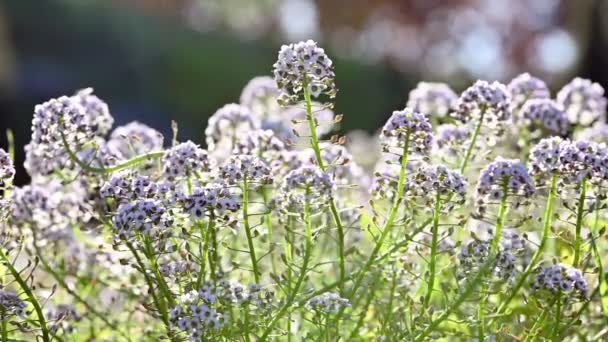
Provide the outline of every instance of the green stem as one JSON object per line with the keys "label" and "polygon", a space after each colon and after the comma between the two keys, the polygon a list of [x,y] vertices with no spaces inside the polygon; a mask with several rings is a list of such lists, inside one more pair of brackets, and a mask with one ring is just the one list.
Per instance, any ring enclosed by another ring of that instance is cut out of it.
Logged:
{"label": "green stem", "polygon": [[[268,241],[269,245],[271,264],[272,273],[277,275],[277,270],[275,258],[274,254],[273,233],[271,217],[270,212],[266,212],[264,216],[264,223],[266,228]],[[261,192],[265,207],[268,207],[269,203],[269,196],[265,188],[266,187],[262,187]]]}
{"label": "green stem", "polygon": [[[510,303],[516,296],[525,283],[527,278],[532,272],[540,260],[544,249],[547,243],[553,216],[553,211],[556,194],[557,176],[553,174],[551,181],[550,191],[547,200],[543,217],[543,229],[540,243],[530,262],[508,296],[500,305],[494,317],[500,316],[507,308]],[[496,319],[495,317],[492,322]]]}
{"label": "green stem", "polygon": [[[8,317],[7,317],[3,319],[2,318],[1,327],[2,342],[8,342]],[[6,314],[3,309],[2,311],[2,316],[5,316]]]}
{"label": "green stem", "polygon": [[476,141],[480,132],[483,122],[485,111],[485,109],[483,109],[480,114],[479,120],[472,135],[471,140],[461,164],[460,168],[460,172],[464,177],[464,173],[468,165],[471,155],[476,143]]}
{"label": "green stem", "polygon": [[[300,273],[292,290],[287,300],[276,315],[272,319],[259,339],[261,341],[265,341],[278,321],[286,314],[294,302],[306,275],[311,255],[312,245],[312,225],[310,211],[310,203],[306,199],[304,207],[305,235],[305,249],[303,262]],[[306,193],[305,198],[308,198],[309,194],[309,189],[306,189]]]}
{"label": "green stem", "polygon": [[[306,118],[308,125],[310,137],[311,145],[315,155],[316,161],[321,170],[325,172],[326,168],[322,158],[316,131],[316,124],[314,116],[312,112],[312,102],[310,94],[308,90],[306,77],[304,77],[303,91],[304,95],[306,111]],[[340,287],[342,293],[343,291],[345,276],[344,236],[344,227],[336,205],[332,195],[329,200],[330,210],[332,214],[334,222],[337,228],[338,237],[337,241],[338,247],[339,269],[339,279],[341,284]]]}
{"label": "green stem", "polygon": [[[373,249],[369,257],[359,273],[356,279],[348,297],[350,299],[354,296],[361,285],[362,281],[366,274],[370,269],[390,232],[397,215],[400,204],[402,200],[404,191],[407,165],[409,145],[410,141],[410,134],[409,131],[406,135],[403,151],[403,155],[401,159],[401,164],[397,188],[395,198],[388,217],[383,227],[382,232]],[[337,317],[341,316],[343,310],[342,308]]]}
{"label": "green stem", "polygon": [[67,142],[64,132],[60,132],[63,145],[71,160],[81,167],[83,170],[94,173],[99,173],[106,174],[113,173],[118,171],[123,170],[151,159],[156,159],[161,157],[166,153],[163,151],[157,151],[151,152],[135,157],[120,164],[110,167],[106,168],[102,167],[93,167],[79,159],[77,155],[72,151]]}
{"label": "green stem", "polygon": [[382,327],[382,331],[384,336],[387,336],[386,331],[387,325],[390,325],[392,317],[393,306],[395,293],[397,282],[397,271],[394,271],[392,277],[391,282],[391,286],[389,294],[389,301],[388,306],[385,313],[384,321]]}
{"label": "green stem", "polygon": [[[503,180],[502,189],[503,196],[501,200],[494,234],[489,251],[489,255],[495,255],[498,253],[500,240],[502,236],[502,231],[504,226],[506,213],[508,209],[507,203],[508,195],[508,178]],[[482,279],[478,310],[478,341],[485,341],[485,304],[488,287],[488,283]]]}
{"label": "green stem", "polygon": [[526,336],[525,335],[524,342],[528,342],[531,338],[536,336],[536,333],[540,327],[544,322],[547,315],[547,310],[546,308],[537,319],[530,330]]}
{"label": "green stem", "polygon": [[42,334],[42,340],[45,342],[50,342],[51,340],[49,335],[49,331],[47,327],[45,318],[40,305],[37,299],[30,288],[22,277],[20,273],[16,270],[14,266],[8,258],[4,251],[0,247],[0,258],[2,258],[14,279],[19,285],[26,295],[33,306],[36,313]]}
{"label": "green stem", "polygon": [[439,219],[441,207],[441,197],[439,192],[437,192],[434,211],[433,216],[433,222],[431,234],[432,234],[431,247],[431,252],[429,264],[429,278],[427,290],[427,293],[424,300],[424,305],[425,309],[428,307],[433,291],[435,279],[436,267],[436,263],[438,239],[438,233]]}
{"label": "green stem", "polygon": [[[208,245],[208,239],[203,225],[201,222],[197,221],[196,225],[198,226],[201,242],[199,242],[200,266],[196,282],[197,288],[201,287],[204,275],[206,269]],[[213,229],[212,224],[213,221],[210,219],[208,224],[207,231],[209,231],[209,229]],[[202,243],[202,248],[200,247]]]}
{"label": "green stem", "polygon": [[243,213],[243,218],[244,224],[249,250],[254,277],[256,284],[261,283],[259,278],[260,274],[258,269],[257,262],[256,254],[250,227],[248,215],[248,204],[249,200],[248,187],[248,181],[246,173],[243,178],[243,186],[242,190],[243,194],[243,207],[242,205]]}
{"label": "green stem", "polygon": [[561,290],[559,290],[557,295],[556,308],[556,320],[551,339],[553,342],[557,341],[557,337],[560,329],[562,310],[562,295]]}
{"label": "green stem", "polygon": [[580,192],[579,199],[577,205],[577,217],[576,222],[575,233],[574,250],[573,267],[577,268],[580,259],[581,247],[582,242],[581,239],[581,231],[583,222],[584,210],[586,191],[586,178],[583,178],[580,185]]}
{"label": "green stem", "polygon": [[164,278],[160,272],[156,260],[149,237],[144,234],[143,238],[145,246],[144,254],[149,261],[153,273],[159,285],[159,287],[163,295],[167,300],[170,306],[175,306],[175,300]]}

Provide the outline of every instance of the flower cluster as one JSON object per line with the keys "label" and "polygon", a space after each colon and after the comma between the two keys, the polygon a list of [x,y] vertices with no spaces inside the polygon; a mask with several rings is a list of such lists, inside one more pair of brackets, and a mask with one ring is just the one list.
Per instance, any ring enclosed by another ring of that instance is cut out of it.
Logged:
{"label": "flower cluster", "polygon": [[528,100],[539,99],[546,99],[550,97],[550,92],[546,84],[543,80],[534,77],[527,73],[523,73],[512,79],[507,86],[511,99],[511,104],[510,108],[513,112],[522,108],[522,107]]}
{"label": "flower cluster", "polygon": [[226,323],[226,317],[211,307],[201,299],[197,291],[193,290],[180,297],[180,303],[169,311],[169,321],[182,331],[187,332],[192,341],[200,341],[210,331],[221,329]]}
{"label": "flower cluster", "polygon": [[150,236],[153,238],[170,236],[170,232],[169,228],[173,224],[173,219],[164,206],[159,201],[152,199],[140,199],[135,201],[121,204],[118,209],[112,221],[115,234],[118,239],[128,241],[133,237],[139,234]]}
{"label": "flower cluster", "polygon": [[156,130],[144,124],[137,122],[131,122],[129,124],[115,128],[112,132],[108,141],[106,147],[111,154],[116,156],[123,161],[149,152],[162,150],[164,140],[162,134]]}
{"label": "flower cluster", "polygon": [[583,140],[592,141],[598,143],[608,143],[608,123],[601,121],[596,121],[592,126],[578,132],[576,136],[578,139]]}
{"label": "flower cluster", "polygon": [[275,158],[283,151],[287,149],[285,143],[278,137],[275,134],[272,130],[255,130],[250,132],[249,132],[243,137],[237,141],[233,152],[236,154],[243,154],[256,156],[266,161],[271,161]]}
{"label": "flower cluster", "polygon": [[588,294],[588,285],[581,271],[577,269],[561,264],[552,264],[552,265],[541,267],[536,274],[532,287],[537,290],[545,290],[554,294],[558,292],[565,294],[572,294],[580,296],[582,298],[587,298]]}
{"label": "flower cluster", "polygon": [[219,177],[229,184],[240,184],[246,177],[248,181],[263,184],[267,184],[272,182],[270,175],[270,167],[266,165],[266,163],[257,157],[249,155],[236,155],[228,158],[219,169]]}
{"label": "flower cluster", "polygon": [[7,184],[11,183],[15,174],[15,170],[11,159],[9,155],[2,149],[0,149],[0,189],[4,188]]}
{"label": "flower cluster", "polygon": [[258,118],[254,116],[252,112],[246,107],[234,103],[225,105],[219,109],[209,118],[205,133],[207,148],[215,158],[220,159],[224,156],[229,155],[233,148],[236,141],[241,135],[253,130],[260,129],[261,124]]}
{"label": "flower cluster", "polygon": [[443,208],[449,208],[454,203],[464,202],[466,191],[466,183],[461,174],[441,165],[436,166],[424,163],[420,166],[412,177],[408,181],[406,188],[407,197],[415,198],[417,200],[421,201],[423,205],[431,208],[437,199],[435,198],[440,195],[440,200],[450,200],[443,204]]}
{"label": "flower cluster", "polygon": [[314,41],[310,40],[294,44],[284,45],[280,49],[277,62],[273,66],[274,77],[280,92],[279,103],[283,105],[287,105],[295,103],[303,99],[304,89],[306,89],[311,96],[315,98],[322,94],[334,97],[336,93],[336,88],[334,84],[334,80],[333,63],[322,48],[318,47]]}
{"label": "flower cluster", "polygon": [[[394,111],[392,115],[383,127],[381,138],[385,146],[404,149],[408,145],[411,150],[424,155],[429,153],[431,149],[433,140],[432,127],[427,117],[423,114],[407,108],[400,111]],[[409,154],[409,150],[405,152]],[[404,151],[399,152],[404,153]]]}
{"label": "flower cluster", "polygon": [[412,109],[414,111],[422,113],[430,117],[446,117],[453,109],[458,99],[458,97],[454,91],[446,84],[442,83],[424,82],[420,82],[414,90],[410,91],[407,107]]}
{"label": "flower cluster", "polygon": [[486,166],[481,172],[476,188],[476,192],[480,203],[488,203],[502,200],[505,196],[509,196],[509,194],[513,194],[517,196],[528,197],[536,191],[533,182],[524,165],[518,160],[506,159],[499,157],[496,160]]}
{"label": "flower cluster", "polygon": [[306,303],[306,307],[310,310],[316,312],[320,312],[328,314],[333,314],[338,313],[341,309],[346,308],[351,306],[350,302],[346,299],[341,297],[337,293],[329,292],[324,293],[324,294],[316,296],[312,298]]}
{"label": "flower cluster", "polygon": [[489,83],[485,81],[478,80],[470,87],[465,90],[459,98],[456,111],[452,113],[453,117],[463,122],[467,122],[473,119],[483,117],[483,121],[486,126],[492,128],[499,128],[501,124],[510,119],[511,113],[509,108],[510,102],[509,94],[507,88],[502,84],[497,82]]}
{"label": "flower cluster", "polygon": [[187,141],[187,142],[179,144],[166,151],[162,159],[164,167],[164,173],[168,179],[173,179],[181,177],[188,177],[196,173],[203,173],[211,171],[212,162],[207,152],[191,141]]}
{"label": "flower cluster", "polygon": [[74,306],[67,304],[61,304],[47,311],[46,315],[49,321],[50,325],[50,330],[55,334],[61,331],[64,334],[69,334],[73,333],[75,328],[73,324],[81,320],[81,316]]}
{"label": "flower cluster", "polygon": [[302,212],[305,204],[308,203],[316,209],[325,205],[329,197],[333,194],[335,184],[331,179],[329,174],[322,171],[317,167],[313,165],[305,165],[286,174],[278,194],[274,200],[280,209],[289,212]]}
{"label": "flower cluster", "polygon": [[237,211],[240,207],[236,199],[230,191],[228,185],[222,182],[218,181],[207,184],[202,187],[197,187],[193,189],[192,194],[183,197],[181,200],[182,205],[185,211],[189,212],[192,217],[196,219],[201,219],[210,214],[217,216],[223,215],[226,211]]}
{"label": "flower cluster", "polygon": [[25,315],[25,309],[27,306],[25,302],[14,293],[6,290],[0,290],[0,321],[5,321],[9,319],[13,316],[24,317]]}
{"label": "flower cluster", "polygon": [[463,127],[452,124],[444,124],[437,127],[437,131],[434,137],[436,146],[440,149],[447,148],[451,154],[455,154],[462,146],[466,141],[469,135],[469,130],[467,127]]}
{"label": "flower cluster", "polygon": [[534,99],[526,101],[521,110],[517,119],[522,121],[523,124],[533,130],[538,129],[551,133],[551,134],[563,136],[567,135],[570,126],[566,114],[557,103],[550,99]]}
{"label": "flower cluster", "polygon": [[602,118],[606,113],[607,98],[604,95],[604,90],[602,86],[587,79],[583,79],[577,77],[561,89],[557,95],[557,102],[562,105],[566,112],[571,123],[586,126],[590,125],[599,118]]}
{"label": "flower cluster", "polygon": [[561,161],[560,157],[563,149],[568,142],[559,137],[552,137],[550,138],[545,138],[538,143],[531,149],[529,158],[530,173],[541,178],[547,178],[547,176],[555,174],[559,172],[561,167]]}

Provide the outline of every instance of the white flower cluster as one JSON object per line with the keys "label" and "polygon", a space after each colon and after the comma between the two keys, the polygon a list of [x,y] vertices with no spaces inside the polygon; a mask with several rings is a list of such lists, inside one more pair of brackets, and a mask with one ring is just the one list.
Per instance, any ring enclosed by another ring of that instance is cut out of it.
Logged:
{"label": "white flower cluster", "polygon": [[249,155],[238,155],[234,156],[231,156],[220,166],[218,174],[221,179],[232,185],[242,183],[246,176],[249,182],[253,182],[258,184],[267,184],[272,183],[272,178],[270,178],[270,167],[258,157]]}
{"label": "white flower cluster", "polygon": [[458,98],[456,94],[447,84],[431,82],[420,82],[414,90],[410,91],[408,100],[407,107],[412,109],[413,111],[423,113],[429,117],[445,117],[453,110],[457,102]]}
{"label": "white flower cluster", "polygon": [[489,83],[486,81],[478,80],[471,86],[462,93],[458,101],[457,110],[451,114],[453,117],[463,122],[468,122],[472,119],[476,119],[483,115],[484,125],[490,128],[500,128],[501,124],[510,119],[511,115],[509,107],[510,103],[510,99],[508,91],[505,85],[497,82]]}
{"label": "white flower cluster", "polygon": [[255,130],[250,132],[249,132],[243,137],[237,141],[233,152],[236,154],[243,154],[256,156],[267,162],[271,161],[279,155],[283,151],[287,149],[285,143],[278,137],[275,134],[272,130]]}
{"label": "white flower cluster", "polygon": [[21,299],[15,293],[5,290],[0,289],[0,321],[5,321],[9,320],[12,316],[25,317],[25,310],[27,306],[25,302]]}
{"label": "white flower cluster", "polygon": [[221,329],[226,323],[227,319],[223,314],[219,313],[207,303],[202,302],[197,291],[194,290],[183,295],[180,299],[179,304],[169,311],[169,321],[182,331],[187,332],[191,341],[199,341],[203,340],[207,332]]}
{"label": "white flower cluster", "polygon": [[112,224],[114,232],[117,238],[121,240],[129,240],[138,234],[150,236],[154,240],[155,238],[166,237],[171,234],[168,228],[173,224],[173,218],[164,206],[158,200],[150,199],[141,199],[134,201],[121,204],[118,208],[117,212],[113,218]]}
{"label": "white flower cluster", "polygon": [[359,185],[363,186],[367,185],[368,180],[364,170],[356,163],[355,163],[351,154],[344,146],[324,143],[321,146],[321,157],[327,168],[327,172],[335,184],[346,185]]}
{"label": "white flower cluster", "polygon": [[545,179],[554,174],[558,173],[561,167],[561,162],[560,158],[562,150],[568,142],[559,137],[551,137],[540,140],[530,151],[529,160],[530,173],[542,179]]}
{"label": "white flower cluster", "polygon": [[282,46],[279,52],[277,61],[273,66],[274,77],[280,92],[278,100],[281,105],[288,105],[296,103],[303,99],[304,90],[305,86],[310,95],[315,98],[323,94],[334,97],[337,91],[334,82],[333,63],[322,48],[318,47],[316,42],[310,40],[306,41]]}
{"label": "white flower cluster", "polygon": [[85,144],[105,134],[110,128],[113,121],[105,103],[91,93],[89,88],[71,97],[63,96],[59,98],[50,100],[35,107],[34,116],[32,123],[32,131],[31,142],[25,147],[26,153],[25,167],[31,175],[45,175],[58,168],[64,168],[68,159],[62,136],[64,137],[69,148],[74,152],[80,151]]}
{"label": "white flower cluster", "polygon": [[157,183],[153,182],[149,177],[140,175],[134,175],[129,172],[121,172],[112,175],[108,181],[103,184],[99,191],[101,196],[104,198],[114,198],[120,202],[128,202],[136,199],[149,198],[153,198],[157,196],[159,191],[159,187]]}
{"label": "white flower cluster", "polygon": [[[405,148],[405,144],[409,144],[409,148],[413,151],[420,154],[427,155],[431,150],[433,138],[432,127],[427,117],[421,113],[413,111],[406,107],[403,111],[394,111],[392,115],[383,127],[381,138],[383,145],[396,148]],[[401,155],[404,152],[400,151]]]}
{"label": "white flower cluster", "polygon": [[74,306],[67,304],[60,304],[46,312],[46,317],[49,323],[49,330],[56,334],[61,331],[64,334],[69,334],[73,333],[75,329],[74,322],[80,321],[82,317],[81,316]]}
{"label": "white flower cluster", "polygon": [[550,92],[546,84],[543,80],[534,77],[527,73],[523,73],[512,79],[511,81],[507,86],[511,99],[511,104],[510,109],[513,111],[520,109],[527,101],[535,99],[546,99],[550,97]]}
{"label": "white flower cluster", "polygon": [[198,187],[194,188],[191,195],[184,196],[181,200],[182,205],[185,211],[189,212],[194,219],[201,219],[210,214],[217,216],[223,215],[226,211],[237,211],[240,207],[236,199],[230,191],[228,185],[222,182],[218,181],[207,184],[202,187]]}
{"label": "white flower cluster", "polygon": [[604,90],[602,86],[587,79],[577,77],[561,89],[557,95],[557,102],[562,105],[566,112],[571,123],[584,126],[588,126],[598,119],[603,117],[606,113],[607,98],[604,95]]}
{"label": "white flower cluster", "polygon": [[287,173],[285,176],[279,192],[273,199],[274,206],[285,212],[302,213],[307,202],[311,206],[311,210],[317,210],[321,207],[325,206],[329,197],[333,195],[335,185],[329,174],[322,171],[316,166],[312,165],[304,165]]}
{"label": "white flower cluster", "polygon": [[234,147],[235,142],[244,134],[253,130],[261,129],[260,120],[246,107],[233,103],[225,105],[216,111],[209,119],[205,132],[207,147],[208,151],[217,159],[221,159],[230,154]]}
{"label": "white flower cluster", "polygon": [[13,165],[12,161],[9,155],[4,150],[0,148],[0,190],[4,188],[7,184],[12,183],[15,173],[15,169]]}
{"label": "white flower cluster", "polygon": [[608,123],[601,121],[597,121],[590,127],[578,132],[576,136],[578,139],[592,141],[598,143],[608,143]]}
{"label": "white flower cluster", "polygon": [[480,204],[489,203],[499,201],[510,194],[526,198],[532,195],[536,191],[533,182],[524,165],[519,160],[507,159],[498,157],[481,171],[476,188],[476,192]]}
{"label": "white flower cluster", "polygon": [[459,150],[461,149],[463,145],[467,140],[469,136],[469,130],[467,127],[454,125],[455,124],[443,124],[437,127],[437,131],[434,137],[435,139],[435,144],[438,149],[447,149],[451,154],[455,154]]}
{"label": "white flower cluster", "polygon": [[306,307],[310,310],[316,312],[320,312],[328,314],[334,314],[339,312],[342,308],[346,308],[351,306],[350,302],[346,299],[341,297],[336,293],[331,292],[327,292],[320,295],[316,296],[312,298],[306,303]]}
{"label": "white flower cluster", "polygon": [[171,180],[181,177],[188,177],[197,173],[205,173],[210,171],[213,164],[206,151],[191,141],[188,141],[177,145],[166,151],[162,159],[164,167],[164,172],[167,178]]}
{"label": "white flower cluster", "polygon": [[150,152],[162,150],[164,140],[162,134],[156,130],[144,124],[137,122],[131,122],[129,124],[115,128],[112,132],[106,146],[108,150],[111,154],[116,156],[121,160],[125,160]]}
{"label": "white flower cluster", "polygon": [[412,177],[407,180],[406,189],[406,198],[413,198],[429,208],[432,208],[436,200],[437,195],[441,196],[443,209],[450,209],[453,203],[460,203],[464,202],[466,191],[466,182],[460,173],[449,169],[442,165],[434,165],[422,163]]}
{"label": "white flower cluster", "polygon": [[251,109],[256,115],[260,115],[264,117],[278,109],[278,104],[277,100],[279,93],[276,82],[272,77],[264,76],[258,76],[250,80],[243,89],[240,96],[240,104]]}
{"label": "white flower cluster", "polygon": [[560,264],[553,264],[548,266],[542,267],[537,272],[532,286],[536,290],[547,290],[554,294],[560,292],[567,295],[570,294],[576,295],[582,298],[587,298],[588,294],[588,285],[581,271],[572,267]]}
{"label": "white flower cluster", "polygon": [[550,99],[534,99],[526,101],[520,111],[517,119],[521,121],[522,124],[532,129],[538,129],[549,132],[551,134],[563,136],[567,135],[570,127],[570,125],[566,114],[561,107],[557,103]]}
{"label": "white flower cluster", "polygon": [[608,152],[605,145],[582,140],[570,142],[561,145],[560,158],[560,173],[564,182],[569,183],[579,183],[584,179],[590,179],[594,182],[600,182],[608,180]]}

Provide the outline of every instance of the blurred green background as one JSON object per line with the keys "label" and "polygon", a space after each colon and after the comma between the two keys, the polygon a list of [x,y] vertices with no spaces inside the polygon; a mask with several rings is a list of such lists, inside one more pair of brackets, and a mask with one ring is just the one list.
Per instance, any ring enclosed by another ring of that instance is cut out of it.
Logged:
{"label": "blurred green background", "polygon": [[[576,74],[607,85],[608,1],[598,0],[492,0],[374,0],[4,0],[0,0],[0,129],[13,128],[20,149],[28,141],[31,116],[34,104],[90,86],[108,103],[118,125],[137,119],[168,134],[171,120],[179,122],[181,139],[192,139],[200,143],[207,118],[225,103],[237,102],[243,85],[254,76],[269,75],[281,44],[309,38],[318,40],[334,59],[339,90],[335,111],[346,115],[341,130],[360,129],[373,133],[394,110],[404,106],[409,91],[421,80],[446,82],[460,91],[476,78],[495,79],[505,82],[521,72],[528,71],[547,80],[554,91]],[[20,169],[17,181],[23,181],[24,175]],[[6,146],[3,133],[0,146]]]}

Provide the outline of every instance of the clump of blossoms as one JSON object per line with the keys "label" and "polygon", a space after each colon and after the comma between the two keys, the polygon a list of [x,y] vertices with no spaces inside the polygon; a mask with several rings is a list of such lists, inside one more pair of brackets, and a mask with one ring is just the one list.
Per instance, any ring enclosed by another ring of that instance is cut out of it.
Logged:
{"label": "clump of blossoms", "polygon": [[588,296],[588,287],[587,282],[580,270],[566,265],[558,264],[554,264],[539,268],[535,276],[532,287],[537,291],[547,291],[553,295],[559,292],[565,295],[586,299]]}
{"label": "clump of blossoms", "polygon": [[11,318],[15,316],[23,318],[25,315],[25,311],[27,304],[18,296],[13,292],[5,290],[0,290],[0,321],[6,321]]}
{"label": "clump of blossoms", "polygon": [[179,305],[171,309],[169,313],[169,319],[171,323],[181,331],[187,332],[191,341],[198,341],[215,333],[222,328],[226,323],[227,318],[223,314],[219,313],[207,303],[201,299],[198,292],[194,290],[185,294],[179,298]]}
{"label": "clump of blossoms", "polygon": [[525,199],[534,194],[536,190],[533,182],[526,168],[519,160],[507,159],[499,157],[497,159],[486,166],[481,172],[476,187],[477,203],[481,212],[485,210],[486,205],[500,201],[507,196],[512,197],[514,200]]}
{"label": "clump of blossoms", "polygon": [[242,182],[246,177],[249,182],[255,182],[259,184],[266,184],[271,183],[272,179],[270,177],[270,167],[260,159],[254,156],[246,155],[238,155],[236,156],[232,156],[225,161],[219,170],[219,177],[229,184],[237,184]]}
{"label": "clump of blossoms", "polygon": [[583,140],[576,140],[578,141],[569,142],[563,145],[560,154],[560,167],[559,171],[562,176],[564,181],[568,183],[580,184],[585,179],[591,179],[595,181],[600,181],[606,179],[606,166],[608,166],[608,158],[606,149],[604,145],[599,145],[595,143]]}
{"label": "clump of blossoms", "polygon": [[162,158],[164,169],[164,173],[168,179],[174,179],[182,177],[190,177],[197,173],[204,173],[210,171],[213,162],[206,151],[190,141],[188,141],[177,145],[166,151]]}
{"label": "clump of blossoms", "polygon": [[444,149],[448,150],[452,154],[456,154],[457,151],[460,150],[468,138],[469,134],[469,129],[466,127],[459,126],[452,124],[444,124],[437,127],[437,130],[434,137],[436,146],[440,149]]}
{"label": "clump of blossoms", "polygon": [[113,121],[105,103],[91,93],[90,89],[79,92],[73,97],[62,96],[56,99],[52,99],[42,104],[36,106],[32,123],[32,132],[31,141],[26,147],[26,158],[25,167],[31,175],[38,174],[46,175],[56,169],[62,168],[69,159],[67,153],[66,147],[75,153],[83,149],[85,144],[92,141],[106,133],[110,128]]}
{"label": "clump of blossoms", "polygon": [[3,196],[0,196],[0,222],[2,222],[6,217],[8,213],[10,204],[8,199],[4,195],[8,189],[12,184],[13,179],[15,174],[15,170],[11,159],[9,155],[2,149],[0,149],[0,192]]}
{"label": "clump of blossoms", "polygon": [[162,150],[164,140],[162,134],[156,130],[144,124],[135,121],[123,126],[119,126],[113,130],[107,143],[106,147],[111,154],[116,155],[120,160],[125,160],[150,152]]}
{"label": "clump of blossoms", "polygon": [[261,128],[259,119],[246,107],[236,104],[228,104],[217,110],[209,119],[205,132],[207,148],[214,157],[221,160],[225,155],[229,155],[233,148],[237,140],[241,135],[253,130]]}
{"label": "clump of blossoms", "polygon": [[567,136],[570,126],[566,114],[560,106],[552,100],[548,99],[534,99],[526,102],[521,109],[517,120],[533,131],[537,129],[554,135],[563,136]]}
{"label": "clump of blossoms", "polygon": [[461,174],[442,165],[431,165],[425,163],[418,167],[413,176],[408,181],[406,188],[406,198],[412,198],[421,203],[421,205],[431,208],[438,195],[443,204],[443,209],[449,209],[456,203],[464,203],[466,192],[466,183]]}
{"label": "clump of blossoms", "polygon": [[82,318],[78,311],[72,305],[66,304],[61,304],[50,310],[46,314],[49,320],[50,324],[50,329],[54,334],[58,334],[60,332],[64,334],[71,334],[75,331],[74,323],[79,322]]}
{"label": "clump of blossoms", "polygon": [[596,121],[592,126],[585,129],[577,132],[576,138],[580,140],[584,140],[591,141],[598,143],[608,143],[608,123],[601,121]]}
{"label": "clump of blossoms", "polygon": [[[407,109],[399,111],[394,111],[392,115],[383,127],[381,137],[384,148],[399,154],[406,154],[412,151],[424,155],[428,154],[432,147],[433,136],[432,127],[427,117],[424,114]],[[408,150],[404,151],[406,146]]]}
{"label": "clump of blossoms", "polygon": [[271,162],[275,159],[280,157],[280,154],[288,148],[282,139],[281,139],[271,130],[256,130],[249,132],[236,142],[233,153],[239,154],[256,156],[267,162]]}
{"label": "clump of blossoms", "polygon": [[309,165],[290,171],[285,177],[281,186],[279,196],[276,200],[280,208],[288,212],[292,212],[301,213],[304,207],[305,202],[311,203],[311,208],[317,210],[325,206],[329,198],[333,193],[335,186],[329,175],[313,165]]}
{"label": "clump of blossoms", "polygon": [[208,215],[216,217],[221,217],[227,212],[234,212],[238,210],[240,206],[235,197],[231,192],[229,186],[224,182],[219,180],[199,187],[195,187],[190,195],[183,196],[180,201],[185,211],[189,213],[193,219],[201,219]]}
{"label": "clump of blossoms", "polygon": [[322,48],[318,47],[314,41],[309,40],[295,44],[283,45],[280,49],[277,62],[273,66],[274,77],[280,92],[278,100],[281,105],[288,105],[296,103],[300,101],[304,98],[304,88],[314,99],[323,94],[327,95],[332,99],[336,94],[337,90],[334,83],[334,78],[333,63]]}
{"label": "clump of blossoms", "polygon": [[478,80],[470,87],[465,90],[461,95],[458,101],[457,108],[452,114],[454,118],[462,122],[468,122],[473,119],[477,120],[482,119],[485,126],[492,128],[501,128],[500,126],[510,119],[511,113],[509,107],[510,103],[510,99],[508,91],[505,85],[497,82],[489,83],[485,81]]}
{"label": "clump of blossoms", "polygon": [[576,77],[558,92],[556,99],[558,103],[562,105],[566,112],[571,123],[583,126],[588,126],[600,118],[604,117],[606,113],[607,100],[604,94],[604,90],[602,86],[587,79]]}
{"label": "clump of blossoms", "polygon": [[543,80],[534,77],[527,73],[523,73],[512,79],[507,86],[511,99],[511,104],[510,109],[514,112],[522,108],[525,103],[530,100],[543,99],[548,99],[550,96],[550,92],[546,84]]}
{"label": "clump of blossoms", "polygon": [[335,314],[339,312],[342,308],[346,308],[351,306],[350,302],[346,299],[341,297],[338,293],[328,292],[321,295],[314,297],[307,301],[306,306],[309,310],[316,312],[320,312],[328,314]]}
{"label": "clump of blossoms", "polygon": [[160,201],[152,199],[141,199],[135,201],[121,204],[118,209],[111,224],[118,239],[129,241],[133,237],[138,235],[151,237],[153,241],[158,238],[167,237],[171,235],[170,228],[174,220]]}
{"label": "clump of blossoms", "polygon": [[458,97],[454,91],[446,84],[442,83],[424,82],[420,82],[414,90],[410,91],[407,107],[417,112],[423,113],[428,116],[440,118],[445,117],[453,110],[458,99]]}

